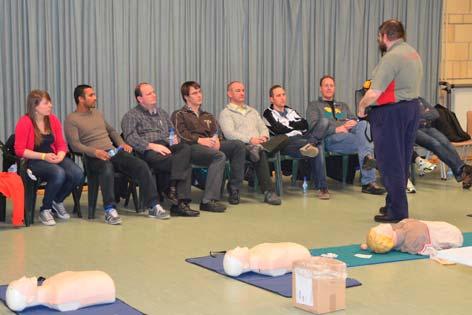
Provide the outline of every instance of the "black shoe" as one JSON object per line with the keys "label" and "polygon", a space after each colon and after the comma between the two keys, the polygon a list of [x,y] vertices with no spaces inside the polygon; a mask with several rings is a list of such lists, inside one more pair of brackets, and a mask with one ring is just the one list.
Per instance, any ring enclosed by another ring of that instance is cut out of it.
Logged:
{"label": "black shoe", "polygon": [[363,161],[363,164],[362,169],[368,171],[366,170],[371,170],[376,168],[376,160],[370,156],[368,155],[366,155]]}
{"label": "black shoe", "polygon": [[379,213],[383,215],[386,215],[387,213],[387,207],[385,206],[379,208]]}
{"label": "black shoe", "polygon": [[187,203],[182,202],[177,205],[172,205],[170,209],[171,216],[179,216],[192,217],[196,217],[200,215],[200,212],[196,210],[191,209]]}
{"label": "black shoe", "polygon": [[233,205],[239,204],[240,203],[240,199],[239,190],[235,189],[232,189],[228,186],[227,188],[229,196],[228,197],[228,202]]}
{"label": "black shoe", "polygon": [[218,212],[223,212],[226,210],[226,206],[222,205],[223,204],[218,203],[214,200],[211,201],[207,203],[200,203],[200,209],[201,211]]}
{"label": "black shoe", "polygon": [[173,205],[178,205],[179,202],[178,201],[177,195],[176,188],[171,186],[172,187],[169,187],[165,193],[165,196],[168,201]]}
{"label": "black shoe", "polygon": [[387,214],[382,214],[374,216],[374,221],[382,223],[396,223],[402,220],[391,216]]}
{"label": "black shoe", "polygon": [[373,183],[370,183],[366,185],[362,185],[362,192],[365,193],[376,195],[381,195],[385,193],[387,191],[383,188],[381,188],[377,186]]}
{"label": "black shoe", "polygon": [[264,194],[264,202],[269,204],[272,205],[279,205],[281,204],[281,200],[279,196],[274,192],[272,191],[266,191]]}

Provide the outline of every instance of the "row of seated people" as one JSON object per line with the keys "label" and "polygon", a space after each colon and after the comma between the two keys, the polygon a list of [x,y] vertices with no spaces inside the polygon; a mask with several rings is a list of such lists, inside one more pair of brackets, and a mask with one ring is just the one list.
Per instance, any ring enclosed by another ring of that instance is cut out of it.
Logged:
{"label": "row of seated people", "polygon": [[[420,97],[420,119],[415,141],[417,145],[426,149],[435,155],[448,166],[457,182],[461,182],[464,189],[469,189],[472,185],[472,167],[462,160],[456,149],[445,135],[440,131],[434,127],[434,121],[439,118],[439,114],[436,108]],[[412,158],[412,163],[416,164],[421,175],[428,173],[435,169],[436,165],[429,162],[414,152]],[[410,181],[407,187],[408,192],[413,193],[417,190]]]}
{"label": "row of seated people", "polygon": [[[306,119],[287,106],[285,90],[279,85],[273,86],[269,93],[271,105],[264,111],[263,119],[255,109],[245,104],[245,89],[243,83],[235,81],[228,84],[227,93],[230,102],[220,114],[219,123],[213,115],[201,109],[203,97],[200,85],[194,81],[185,82],[180,88],[185,105],[170,116],[162,108],[157,106],[157,95],[151,84],[139,83],[134,92],[138,105],[125,114],[122,120],[123,139],[114,128],[107,123],[100,112],[95,110],[96,96],[92,86],[79,84],[74,91],[74,98],[77,105],[77,110],[67,116],[64,127],[67,140],[74,151],[87,155],[90,159],[90,172],[98,172],[105,213],[105,221],[110,224],[121,224],[121,219],[117,213],[113,185],[114,168],[134,178],[140,186],[144,204],[149,210],[149,216],[167,220],[171,215],[198,216],[200,211],[190,209],[191,165],[196,164],[209,167],[205,190],[200,205],[200,210],[218,212],[225,212],[226,206],[219,202],[222,181],[226,160],[230,161],[231,173],[227,187],[229,204],[239,204],[239,192],[243,179],[246,157],[253,163],[266,202],[275,205],[281,204],[281,200],[273,191],[267,157],[268,148],[279,149],[285,154],[298,158],[310,158],[314,186],[320,199],[329,199],[330,195],[327,187],[323,154],[324,150],[340,153],[358,153],[361,172],[362,192],[379,195],[386,191],[376,185],[375,160],[373,156],[373,144],[368,140],[369,124],[365,121],[358,121],[345,103],[335,101],[335,80],[331,75],[320,78],[320,98],[307,106]],[[30,159],[32,171],[48,183],[40,214],[40,220],[47,225],[55,225],[54,215],[66,220],[69,216],[62,202],[73,188],[83,181],[83,172],[64,155],[68,148],[62,136],[61,124],[53,114],[51,100],[46,91],[32,91],[28,97],[28,113],[19,120],[16,129],[15,150],[17,155]],[[153,169],[155,173],[167,173],[166,180],[157,184],[172,204],[169,212],[159,204],[158,189],[149,169]],[[112,141],[123,149],[111,158],[109,152],[114,148]],[[169,144],[169,131],[174,127],[176,134]],[[273,135],[284,135],[284,137],[269,137],[269,129]],[[136,155],[129,154],[134,150]]]}

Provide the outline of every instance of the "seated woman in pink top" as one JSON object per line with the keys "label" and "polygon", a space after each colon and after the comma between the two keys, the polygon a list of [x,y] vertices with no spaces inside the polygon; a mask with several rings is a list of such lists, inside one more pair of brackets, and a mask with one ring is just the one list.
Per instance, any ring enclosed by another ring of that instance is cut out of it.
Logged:
{"label": "seated woman in pink top", "polygon": [[63,204],[64,199],[71,193],[74,188],[82,183],[84,179],[83,171],[71,160],[65,156],[67,151],[67,145],[64,139],[61,123],[57,117],[52,114],[52,105],[50,96],[46,91],[38,90],[32,90],[27,97],[27,113],[20,118],[16,125],[15,132],[15,152],[17,156],[29,159],[28,167],[33,173],[37,177],[42,181],[46,181],[47,183],[39,217],[42,223],[46,225],[55,225],[54,215],[62,219],[69,219],[70,217]]}

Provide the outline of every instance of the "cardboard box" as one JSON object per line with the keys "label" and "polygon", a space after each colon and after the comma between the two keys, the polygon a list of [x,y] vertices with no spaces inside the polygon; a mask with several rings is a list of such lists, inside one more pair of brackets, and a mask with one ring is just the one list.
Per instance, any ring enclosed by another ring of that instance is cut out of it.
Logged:
{"label": "cardboard box", "polygon": [[347,275],[346,268],[346,264],[338,260],[324,257],[311,257],[311,258],[294,262],[292,273],[292,302],[295,307],[317,314],[321,314],[331,312],[338,310],[345,309],[345,301],[346,279]]}

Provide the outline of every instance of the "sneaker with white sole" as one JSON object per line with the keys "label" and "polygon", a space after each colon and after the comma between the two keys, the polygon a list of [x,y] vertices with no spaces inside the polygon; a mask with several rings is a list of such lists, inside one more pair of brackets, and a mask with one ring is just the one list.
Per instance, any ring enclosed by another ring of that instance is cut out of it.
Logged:
{"label": "sneaker with white sole", "polygon": [[117,225],[122,223],[122,221],[117,212],[116,209],[112,208],[113,209],[107,210],[105,212],[105,222],[108,224],[113,225]]}
{"label": "sneaker with white sole", "polygon": [[422,157],[417,157],[415,160],[415,164],[416,164],[419,175],[422,176],[425,174],[430,173],[435,169],[437,165],[430,162],[426,159],[420,158]]}
{"label": "sneaker with white sole", "polygon": [[409,193],[416,193],[416,189],[414,185],[413,184],[410,179],[408,179],[407,184],[406,192]]}
{"label": "sneaker with white sole", "polygon": [[54,200],[52,203],[52,211],[54,216],[56,216],[61,219],[65,220],[70,219],[70,215],[69,214],[66,210],[64,206],[63,202],[56,203]]}
{"label": "sneaker with white sole", "polygon": [[148,215],[149,217],[163,220],[170,219],[170,212],[164,209],[160,204],[156,204],[154,207],[148,210]]}
{"label": "sneaker with white sole", "polygon": [[53,216],[51,212],[52,212],[51,209],[47,209],[40,211],[39,218],[41,222],[45,225],[50,226],[54,226],[56,223]]}

